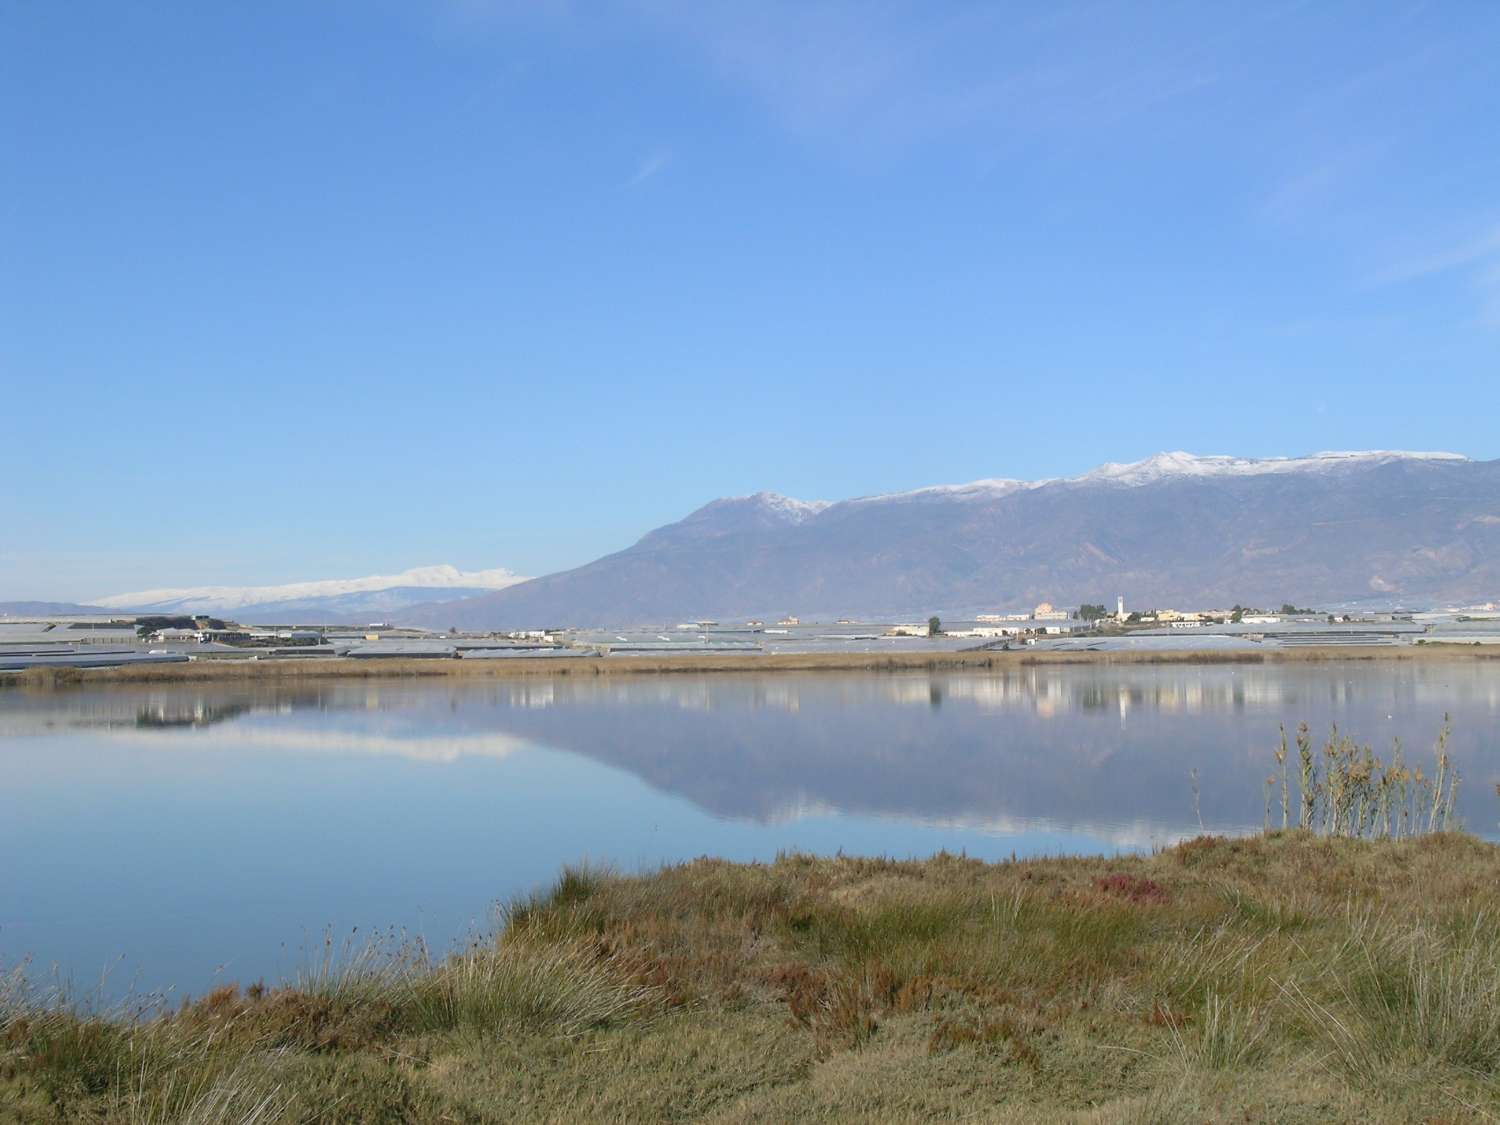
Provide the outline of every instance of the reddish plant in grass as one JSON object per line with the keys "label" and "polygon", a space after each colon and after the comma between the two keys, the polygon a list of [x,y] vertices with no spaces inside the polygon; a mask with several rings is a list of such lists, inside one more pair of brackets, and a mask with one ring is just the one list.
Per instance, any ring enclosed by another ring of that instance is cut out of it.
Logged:
{"label": "reddish plant in grass", "polygon": [[1138,905],[1150,905],[1166,903],[1171,897],[1163,886],[1151,879],[1126,873],[1114,873],[1106,876],[1096,877],[1093,882],[1096,889]]}

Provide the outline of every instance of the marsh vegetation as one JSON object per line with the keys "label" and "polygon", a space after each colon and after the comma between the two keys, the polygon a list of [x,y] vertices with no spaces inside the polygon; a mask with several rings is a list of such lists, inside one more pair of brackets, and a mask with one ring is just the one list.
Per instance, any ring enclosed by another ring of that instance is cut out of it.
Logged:
{"label": "marsh vegetation", "polygon": [[[1431,774],[1424,774],[1422,766],[1409,764],[1400,738],[1396,738],[1387,757],[1378,756],[1369,743],[1362,744],[1334,726],[1318,751],[1306,722],[1298,726],[1295,738],[1297,766],[1297,827],[1317,834],[1363,838],[1397,839],[1456,828],[1454,809],[1461,777],[1448,751],[1452,721],[1445,715],[1433,749]],[[1265,831],[1269,831],[1273,822],[1272,802],[1279,783],[1281,829],[1290,828],[1292,796],[1288,773],[1289,745],[1284,725],[1274,755],[1278,771],[1266,779]]]}
{"label": "marsh vegetation", "polygon": [[763,866],[700,860],[641,878],[570,870],[548,894],[513,907],[498,937],[437,961],[409,946],[338,957],[287,987],[227,987],[140,1020],[48,1002],[14,978],[0,1014],[0,1102],[14,1118],[37,1121],[299,1121],[886,1118],[985,1116],[1017,1121],[1484,1120],[1500,1105],[1500,849],[1453,832],[1377,842],[1294,830],[1248,839],[1200,838],[1151,857],[983,863],[945,854],[924,861],[791,857]]}

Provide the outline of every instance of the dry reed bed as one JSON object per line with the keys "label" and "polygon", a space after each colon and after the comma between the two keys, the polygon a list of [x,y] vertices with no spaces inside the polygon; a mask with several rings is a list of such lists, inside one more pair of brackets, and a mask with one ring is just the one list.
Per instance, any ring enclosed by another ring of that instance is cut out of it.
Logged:
{"label": "dry reed bed", "polygon": [[1250,839],[1199,838],[1153,856],[985,863],[945,854],[923,861],[790,856],[764,866],[703,859],[639,878],[569,870],[549,893],[511,907],[499,937],[440,960],[413,946],[339,954],[292,987],[221,990],[136,1024],[39,1002],[16,982],[0,1007],[0,1115],[31,1121],[350,1121],[990,1119],[1024,1121],[1486,1121],[1500,1113],[1500,849],[1456,832],[1374,841],[1293,830]]}

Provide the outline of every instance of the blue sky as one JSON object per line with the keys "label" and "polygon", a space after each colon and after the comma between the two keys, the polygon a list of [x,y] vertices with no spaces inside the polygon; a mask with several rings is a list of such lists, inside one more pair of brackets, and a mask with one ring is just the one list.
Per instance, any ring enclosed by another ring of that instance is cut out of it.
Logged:
{"label": "blue sky", "polygon": [[1168,449],[1267,456],[1346,448],[1418,448],[1500,457],[1500,5],[1474,4],[1001,4],[428,0],[265,0],[255,3],[0,0],[0,597],[82,598],[151,585],[276,581],[388,572],[434,562],[542,573],[591,560],[716,496],[768,489],[828,499],[990,476],[1049,477]]}

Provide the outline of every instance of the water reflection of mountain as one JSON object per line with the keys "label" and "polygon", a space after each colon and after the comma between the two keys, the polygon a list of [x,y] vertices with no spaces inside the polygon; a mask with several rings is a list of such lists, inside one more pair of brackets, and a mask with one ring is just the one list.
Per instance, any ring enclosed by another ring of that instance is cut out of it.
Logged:
{"label": "water reflection of mountain", "polygon": [[[1500,686],[1328,671],[1294,675],[1190,670],[1184,673],[1024,674],[1007,677],[814,678],[781,684],[659,686],[655,703],[637,699],[602,707],[588,690],[570,699],[565,715],[514,714],[506,722],[511,731],[606,762],[723,816],[769,821],[818,809],[1009,828],[1019,821],[1092,826],[1140,821],[1181,829],[1193,825],[1190,772],[1199,770],[1204,822],[1222,827],[1259,824],[1278,723],[1305,718],[1320,729],[1333,719],[1377,742],[1400,732],[1414,748],[1429,744],[1444,710],[1452,710],[1463,735],[1454,742],[1459,756],[1479,759],[1478,740],[1500,709]],[[1474,760],[1475,781],[1490,771],[1490,763]],[[1483,805],[1486,793],[1472,787],[1467,797]]]}
{"label": "water reflection of mountain", "polygon": [[824,810],[1007,829],[1040,823],[1058,827],[1136,824],[1171,832],[1195,827],[1189,771],[1199,770],[1203,818],[1210,828],[1259,824],[1277,724],[1305,719],[1321,730],[1331,720],[1382,746],[1398,733],[1421,754],[1446,710],[1454,714],[1454,748],[1469,781],[1459,803],[1473,822],[1491,822],[1493,764],[1480,745],[1500,714],[1500,679],[1472,665],[1034,668],[982,676],[941,674],[611,677],[426,684],[365,682],[283,690],[271,688],[88,692],[24,697],[0,710],[0,733],[40,733],[65,728],[161,730],[157,737],[269,749],[399,755],[434,762],[506,755],[525,745],[565,750],[628,773],[719,816],[767,822]]}

